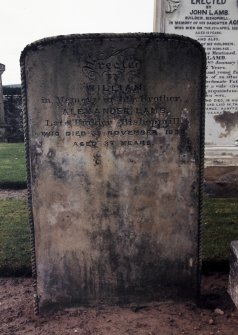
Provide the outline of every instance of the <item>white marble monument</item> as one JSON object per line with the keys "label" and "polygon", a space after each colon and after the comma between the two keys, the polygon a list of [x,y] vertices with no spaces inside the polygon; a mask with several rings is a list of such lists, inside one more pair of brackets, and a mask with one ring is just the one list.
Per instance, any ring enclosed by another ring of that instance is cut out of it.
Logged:
{"label": "white marble monument", "polygon": [[197,40],[205,47],[207,55],[207,75],[206,98],[206,132],[205,136],[206,152],[206,159],[205,161],[207,166],[221,165],[226,166],[238,166],[238,4],[237,0],[155,0],[155,8],[154,31],[187,36]]}

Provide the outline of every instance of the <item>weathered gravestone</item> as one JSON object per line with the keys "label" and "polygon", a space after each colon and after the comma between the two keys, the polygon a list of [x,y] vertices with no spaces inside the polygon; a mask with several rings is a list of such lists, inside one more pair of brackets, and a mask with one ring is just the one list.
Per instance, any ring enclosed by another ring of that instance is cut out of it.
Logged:
{"label": "weathered gravestone", "polygon": [[195,299],[199,289],[199,236],[202,162],[203,154],[203,120],[205,55],[200,44],[187,38],[154,34],[136,34],[102,35],[74,35],[42,40],[26,47],[21,58],[26,138],[29,158],[29,179],[32,197],[32,223],[34,227],[37,285],[37,293],[40,311],[56,306],[78,304],[115,303],[169,298],[178,299],[184,298]]}

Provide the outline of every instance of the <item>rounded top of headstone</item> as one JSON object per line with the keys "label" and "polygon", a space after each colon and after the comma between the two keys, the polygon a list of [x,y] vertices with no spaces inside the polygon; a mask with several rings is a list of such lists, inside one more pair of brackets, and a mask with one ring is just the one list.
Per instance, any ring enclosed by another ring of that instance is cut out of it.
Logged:
{"label": "rounded top of headstone", "polygon": [[5,70],[5,65],[0,63],[0,74],[2,74]]}

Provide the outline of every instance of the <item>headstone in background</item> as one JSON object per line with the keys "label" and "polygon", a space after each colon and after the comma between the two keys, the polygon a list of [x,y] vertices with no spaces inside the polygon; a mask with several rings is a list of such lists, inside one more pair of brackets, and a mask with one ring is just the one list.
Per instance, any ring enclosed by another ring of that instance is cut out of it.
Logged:
{"label": "headstone in background", "polygon": [[[205,161],[207,166],[238,166],[238,37],[238,4],[237,0],[222,0],[208,1],[186,0],[157,0],[157,5],[155,13],[155,31],[182,35],[191,37],[199,41],[205,48],[207,55],[206,118],[206,129],[205,140],[206,150]],[[231,177],[231,184],[235,181]]]}
{"label": "headstone in background", "polygon": [[237,308],[238,308],[238,241],[235,241],[231,242],[230,261],[230,267],[229,282],[228,291],[233,301]]}
{"label": "headstone in background", "polygon": [[21,85],[3,85],[3,97],[5,116],[5,120],[7,127],[6,138],[7,142],[23,142],[24,138],[23,129],[22,108]]}
{"label": "headstone in background", "polygon": [[2,82],[2,78],[1,77],[3,73],[5,70],[5,66],[4,64],[0,64],[0,142],[5,142],[6,125],[5,120],[5,116],[3,100]]}
{"label": "headstone in background", "polygon": [[200,44],[187,38],[173,37],[156,34],[133,34],[109,35],[100,34],[96,35],[76,35],[48,39],[36,42],[25,49],[21,57],[23,97],[30,170],[29,175],[31,186],[37,273],[37,292],[40,312],[49,308],[75,304],[122,303],[160,299],[195,299],[199,289],[199,233],[203,144],[203,122],[205,54]]}

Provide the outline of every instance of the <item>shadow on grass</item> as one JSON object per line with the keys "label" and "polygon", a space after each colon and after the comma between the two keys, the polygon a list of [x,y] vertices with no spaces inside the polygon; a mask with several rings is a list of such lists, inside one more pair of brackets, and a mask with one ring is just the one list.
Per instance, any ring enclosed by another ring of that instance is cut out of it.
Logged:
{"label": "shadow on grass", "polygon": [[4,182],[0,182],[0,190],[3,189],[3,190],[8,189],[16,190],[25,189],[27,188],[27,183],[25,182],[15,181],[17,182],[11,182],[8,181]]}
{"label": "shadow on grass", "polygon": [[10,276],[19,277],[31,277],[32,275],[32,271],[31,266],[23,266],[19,268],[15,267],[16,268],[12,268],[7,266],[3,267],[5,266],[1,267],[0,268],[0,276],[3,277],[12,277]]}

